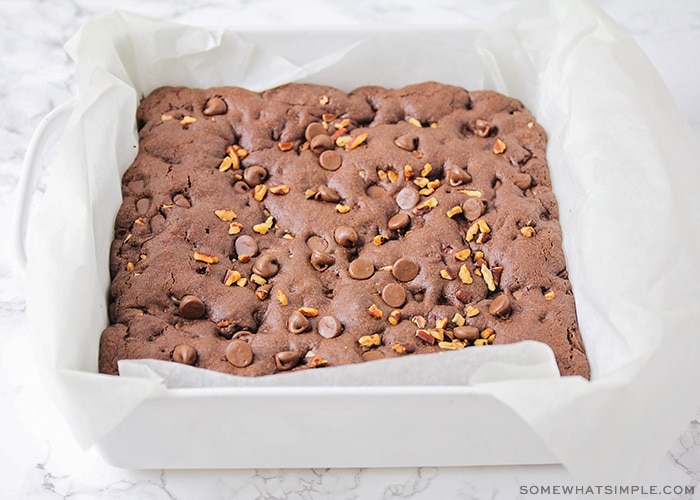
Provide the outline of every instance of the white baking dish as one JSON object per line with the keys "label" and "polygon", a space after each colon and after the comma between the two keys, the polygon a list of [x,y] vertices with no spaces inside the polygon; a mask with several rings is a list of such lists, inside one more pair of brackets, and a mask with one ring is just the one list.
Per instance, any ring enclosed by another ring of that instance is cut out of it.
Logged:
{"label": "white baking dish", "polygon": [[[652,295],[636,296],[651,280],[634,272],[641,256],[633,250],[617,255],[637,233],[634,220],[625,226],[608,217],[615,203],[591,171],[614,162],[621,169],[605,175],[613,183],[623,184],[631,167],[624,159],[648,137],[664,133],[662,127],[679,115],[649,66],[639,61],[639,52],[598,9],[584,1],[560,8],[555,1],[533,0],[484,33],[472,27],[408,28],[381,32],[365,29],[240,30],[234,39],[200,29],[175,27],[119,14],[87,26],[81,39],[97,34],[108,42],[87,48],[74,41],[70,51],[84,50],[93,58],[86,68],[78,65],[83,87],[77,100],[52,114],[32,141],[21,185],[16,237],[19,260],[27,248],[28,304],[31,326],[47,382],[81,443],[96,444],[107,461],[124,468],[320,467],[532,464],[562,462],[578,473],[637,474],[664,451],[699,403],[688,400],[686,375],[699,368],[677,363],[700,351],[698,339],[684,336],[693,312],[680,292],[690,288],[695,268],[668,281],[654,274]],[[119,176],[130,162],[135,149],[134,117],[105,113],[112,105],[134,110],[139,96],[164,83],[200,86],[202,82],[240,84],[257,89],[292,80],[325,83],[347,90],[366,84],[397,86],[428,79],[475,88],[493,88],[523,99],[550,132],[550,163],[564,230],[566,254],[595,380],[552,377],[545,351],[532,366],[492,364],[469,380],[472,385],[413,384],[168,388],[151,372],[117,378],[96,374],[98,336],[106,322],[107,261],[114,214],[119,203]],[[692,199],[668,164],[687,163],[698,155],[680,123],[673,139],[665,136],[656,150],[641,152],[663,182],[642,178],[625,199],[652,224],[678,209],[666,204],[652,212],[637,201],[637,191],[673,185],[677,202]],[[597,91],[603,84],[593,81],[575,88],[574,81],[587,71],[608,70],[610,83],[632,76],[646,80],[638,95],[607,99],[625,110],[598,123],[592,113],[606,102],[585,101],[585,90]],[[59,172],[52,171],[43,208],[32,218],[28,239],[24,232],[37,160],[65,118],[67,130],[60,144]],[[664,108],[631,135],[612,136],[607,132],[628,126],[627,119],[650,88]],[[658,405],[648,405],[647,392],[670,382],[680,391],[659,391],[657,401],[678,410],[661,422]],[[165,47],[180,43],[180,60],[154,54],[153,39]],[[129,63],[111,73],[101,71],[117,53],[129,52]],[[227,51],[253,46],[249,60],[225,63]],[[693,240],[677,254],[679,265],[687,262],[698,243]],[[630,445],[621,450],[607,450],[606,445],[621,434]],[[635,67],[620,67],[615,60],[620,54],[637,56]],[[487,50],[495,37],[518,50]],[[268,61],[281,71],[266,78],[260,61]],[[659,236],[673,234],[674,227],[654,225]],[[222,65],[202,64],[199,58],[215,57]],[[581,142],[591,139],[595,145],[579,154]],[[591,234],[605,242],[605,248],[592,244]],[[116,167],[95,166],[95,157]],[[252,73],[241,80],[238,73],[247,67]],[[672,333],[675,343],[663,342]],[[590,258],[599,266],[589,270]],[[586,119],[573,120],[568,112]]]}

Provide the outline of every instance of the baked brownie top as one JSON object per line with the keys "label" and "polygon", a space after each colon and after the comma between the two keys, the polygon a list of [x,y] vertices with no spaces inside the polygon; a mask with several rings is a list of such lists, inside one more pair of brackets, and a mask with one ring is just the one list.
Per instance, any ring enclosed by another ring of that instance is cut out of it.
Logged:
{"label": "baked brownie top", "polygon": [[168,87],[157,89],[142,101],[137,115],[140,143],[138,155],[123,177],[123,204],[117,215],[111,257],[110,326],[102,333],[99,371],[116,374],[118,359],[151,358],[176,361],[227,373],[252,376],[395,357],[531,339],[551,345],[562,375],[590,375],[577,324],[575,306],[563,253],[557,207],[545,158],[546,134],[521,102],[491,91],[472,91],[431,81],[394,90],[371,86],[345,93],[325,85],[291,84],[259,93],[232,87],[197,89]]}

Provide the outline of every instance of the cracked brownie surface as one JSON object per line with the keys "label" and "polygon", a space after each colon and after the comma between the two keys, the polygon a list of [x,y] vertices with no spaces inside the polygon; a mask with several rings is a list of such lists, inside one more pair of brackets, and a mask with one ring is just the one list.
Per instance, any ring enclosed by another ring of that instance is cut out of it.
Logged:
{"label": "cracked brownie surface", "polygon": [[577,323],[575,305],[564,259],[557,208],[545,156],[546,133],[518,100],[490,91],[472,91],[431,81],[398,89],[364,86],[347,94],[325,85],[291,84],[259,93],[232,87],[201,89],[167,87],[154,90],[138,108],[139,154],[123,176],[123,203],[117,215],[111,255],[110,325],[101,335],[99,371],[115,375],[119,359],[150,358],[175,361],[227,373],[249,376],[362,362],[382,358],[534,340],[551,345],[562,375],[590,375]]}

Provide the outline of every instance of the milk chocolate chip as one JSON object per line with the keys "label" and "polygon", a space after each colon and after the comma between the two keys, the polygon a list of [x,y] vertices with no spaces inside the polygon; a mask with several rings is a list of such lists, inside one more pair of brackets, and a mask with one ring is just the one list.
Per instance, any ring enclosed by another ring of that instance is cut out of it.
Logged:
{"label": "milk chocolate chip", "polygon": [[335,203],[340,202],[341,198],[337,191],[325,185],[318,186],[318,188],[314,196],[314,199],[327,202]]}
{"label": "milk chocolate chip", "polygon": [[352,227],[346,226],[339,226],[334,233],[334,238],[339,245],[346,248],[350,248],[356,246],[359,240],[359,237],[357,233]]}
{"label": "milk chocolate chip", "polygon": [[267,279],[274,277],[279,272],[280,266],[276,255],[271,252],[267,252],[260,255],[256,260],[252,270],[255,274]]}
{"label": "milk chocolate chip", "polygon": [[412,260],[407,258],[400,258],[393,264],[392,269],[392,275],[398,280],[404,282],[410,281],[414,279],[418,274],[419,270],[419,266]]}
{"label": "milk chocolate chip", "polygon": [[185,364],[190,365],[195,365],[197,360],[198,356],[197,352],[195,348],[189,345],[185,344],[181,344],[176,346],[173,351],[172,356],[172,360],[176,362]]}
{"label": "milk chocolate chip", "polygon": [[149,198],[142,198],[138,200],[137,199],[136,206],[137,212],[140,214],[145,214],[148,210],[150,207],[151,202]]}
{"label": "milk chocolate chip", "polygon": [[489,306],[489,312],[491,315],[503,318],[507,317],[511,312],[512,310],[511,304],[509,299],[506,294],[502,294],[497,296]]}
{"label": "milk chocolate chip", "polygon": [[199,319],[203,317],[206,311],[206,307],[203,301],[199,298],[193,295],[187,295],[180,300],[179,311],[182,316],[187,319]]}
{"label": "milk chocolate chip", "polygon": [[331,255],[327,253],[318,250],[314,250],[311,255],[310,261],[312,265],[316,270],[320,271],[324,271],[334,264],[335,264],[335,258]]}
{"label": "milk chocolate chip", "polygon": [[333,171],[337,170],[341,166],[342,162],[342,157],[336,152],[332,150],[327,150],[320,154],[319,158],[319,162],[321,167],[326,170]]}
{"label": "milk chocolate chip", "polygon": [[228,111],[228,107],[225,101],[221,97],[216,96],[209,98],[204,107],[203,114],[206,116],[223,115]]}
{"label": "milk chocolate chip", "polygon": [[189,208],[191,207],[191,203],[189,199],[183,194],[181,193],[177,193],[173,198],[173,202],[176,206],[184,208]]}
{"label": "milk chocolate chip", "polygon": [[491,123],[485,120],[481,119],[477,119],[474,126],[474,133],[478,136],[484,138],[489,136],[495,128]]}
{"label": "milk chocolate chip", "polygon": [[457,166],[453,166],[448,168],[446,174],[446,180],[450,186],[454,187],[470,182],[472,179],[471,175],[465,170]]}
{"label": "milk chocolate chip", "polygon": [[301,354],[297,352],[293,351],[283,351],[274,355],[275,364],[278,370],[283,371],[290,370],[296,366],[301,358]]}
{"label": "milk chocolate chip", "polygon": [[238,255],[242,255],[255,256],[258,252],[258,245],[254,238],[248,235],[241,235],[236,239],[235,244],[235,250]]}
{"label": "milk chocolate chip", "polygon": [[397,308],[403,306],[406,300],[406,293],[404,288],[402,285],[395,283],[388,283],[383,289],[381,294],[382,298],[386,304],[392,307]]}
{"label": "milk chocolate chip", "polygon": [[305,132],[305,137],[307,141],[311,141],[315,137],[323,134],[328,135],[322,124],[318,122],[312,122],[306,127]]}
{"label": "milk chocolate chip", "polygon": [[485,208],[484,202],[476,198],[467,198],[462,205],[463,214],[467,220],[472,221],[476,220],[483,215]]}
{"label": "milk chocolate chip", "polygon": [[407,228],[410,224],[411,220],[409,215],[400,211],[389,219],[387,225],[388,229],[395,231],[401,230]]}
{"label": "milk chocolate chip", "polygon": [[227,346],[225,350],[225,356],[229,363],[239,368],[243,368],[251,364],[253,360],[253,352],[249,344],[243,340],[233,339]]}
{"label": "milk chocolate chip", "polygon": [[452,331],[456,339],[462,340],[473,341],[480,338],[480,332],[478,328],[471,326],[466,325],[464,326],[457,327]]}
{"label": "milk chocolate chip", "polygon": [[412,208],[417,204],[420,199],[420,194],[414,188],[410,187],[405,187],[397,194],[396,198],[396,202],[398,206],[402,209],[408,209]]}
{"label": "milk chocolate chip", "polygon": [[244,170],[243,176],[246,183],[250,186],[255,186],[264,182],[267,177],[267,170],[261,166],[256,165],[248,167]]}
{"label": "milk chocolate chip", "polygon": [[295,334],[299,334],[304,332],[308,330],[311,326],[309,321],[302,313],[298,311],[294,311],[289,317],[287,323],[287,327],[290,332]]}
{"label": "milk chocolate chip", "polygon": [[417,136],[410,134],[400,135],[394,142],[398,147],[407,151],[412,151],[416,149],[418,140]]}
{"label": "milk chocolate chip", "polygon": [[317,135],[310,140],[309,146],[312,152],[316,154],[320,154],[327,150],[331,150],[334,148],[335,144],[332,138],[324,133]]}
{"label": "milk chocolate chip", "polygon": [[324,316],[319,320],[318,327],[318,333],[325,338],[334,338],[338,336],[342,331],[342,325],[338,319],[334,316]]}
{"label": "milk chocolate chip", "polygon": [[358,258],[351,262],[349,266],[348,271],[350,275],[353,279],[360,280],[368,279],[370,277],[374,274],[374,267],[372,263],[362,258]]}
{"label": "milk chocolate chip", "polygon": [[307,239],[306,243],[308,248],[313,251],[317,251],[322,252],[326,250],[328,246],[328,241],[323,238],[322,236],[312,235]]}

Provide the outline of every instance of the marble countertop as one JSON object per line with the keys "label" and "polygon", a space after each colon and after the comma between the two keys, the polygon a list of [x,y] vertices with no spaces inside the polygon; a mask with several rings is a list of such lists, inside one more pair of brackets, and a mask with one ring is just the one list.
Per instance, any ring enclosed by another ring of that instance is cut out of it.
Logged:
{"label": "marble countertop", "polygon": [[[22,163],[30,137],[44,115],[77,93],[75,67],[61,47],[84,23],[112,10],[115,3],[108,0],[22,0],[0,0],[0,99],[4,113],[0,126],[0,210],[6,214],[5,230],[0,232],[0,444],[0,498],[74,499],[117,498],[187,499],[192,498],[276,498],[299,499],[342,498],[451,498],[477,499],[550,498],[546,495],[522,494],[522,485],[575,484],[567,471],[558,465],[449,468],[268,470],[120,470],[107,465],[94,450],[82,451],[74,441],[37,377],[31,347],[24,331],[27,325],[23,285],[13,275],[13,257],[9,228]],[[123,0],[118,7],[157,18],[208,26],[340,24],[442,24],[481,21],[493,18],[515,4],[516,0],[480,1],[441,0],[432,2],[384,0],[343,3],[318,0],[249,0],[185,2],[170,0]],[[695,0],[598,0],[599,4],[632,35],[653,62],[696,133],[700,136],[700,4]],[[670,449],[648,485],[694,486],[694,493],[672,492],[657,498],[700,499],[700,410]],[[560,494],[551,498],[575,498]]]}

